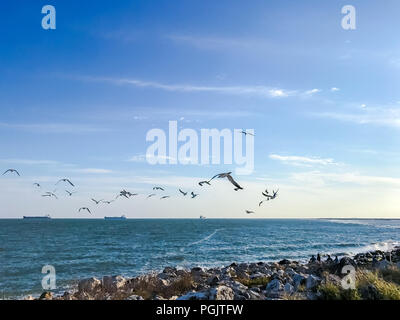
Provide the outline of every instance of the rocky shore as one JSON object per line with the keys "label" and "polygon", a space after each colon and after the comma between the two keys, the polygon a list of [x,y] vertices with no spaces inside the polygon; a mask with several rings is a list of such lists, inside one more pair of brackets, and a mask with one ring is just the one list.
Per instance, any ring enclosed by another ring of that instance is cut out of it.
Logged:
{"label": "rocky shore", "polygon": [[[172,267],[167,267],[160,273],[147,274],[133,278],[125,278],[121,276],[105,276],[101,279],[93,278],[81,280],[74,291],[66,292],[62,295],[54,295],[50,292],[44,292],[39,299],[56,300],[202,300],[272,300],[281,299],[294,300],[345,299],[359,300],[364,299],[400,299],[400,246],[389,252],[376,251],[357,255],[353,257],[344,257],[335,261],[326,258],[304,264],[294,261],[286,260],[270,263],[265,262],[232,264],[224,267],[207,269],[196,267],[189,270],[182,270]],[[347,269],[352,272],[349,277]]]}

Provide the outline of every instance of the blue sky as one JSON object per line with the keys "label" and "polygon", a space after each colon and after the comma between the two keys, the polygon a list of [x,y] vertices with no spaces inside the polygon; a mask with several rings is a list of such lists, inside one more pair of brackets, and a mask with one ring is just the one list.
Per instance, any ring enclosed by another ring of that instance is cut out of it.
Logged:
{"label": "blue sky", "polygon": [[[384,7],[379,1],[357,1],[218,1],[67,1],[6,1],[0,14],[0,145],[0,169],[17,168],[23,177],[3,176],[0,180],[3,207],[0,217],[19,217],[24,214],[50,214],[55,217],[78,217],[76,209],[90,204],[90,197],[111,199],[121,187],[147,195],[154,184],[164,185],[172,197],[166,202],[149,202],[142,198],[93,209],[95,217],[124,213],[131,217],[196,217],[200,214],[212,217],[243,217],[244,209],[254,209],[256,218],[287,217],[398,217],[398,193],[400,188],[399,147],[400,113],[400,45],[398,37],[400,3],[386,0]],[[151,166],[142,159],[149,144],[145,139],[148,129],[167,128],[169,120],[178,120],[180,128],[255,129],[255,170],[252,175],[237,177],[246,188],[239,197],[226,182],[221,181],[211,190],[198,189],[197,180],[232,168],[228,166],[168,165]],[[38,190],[33,190],[32,183],[38,180],[46,190],[52,190],[56,180],[68,176],[76,182],[78,193],[72,198],[55,200],[43,199]],[[357,30],[341,29],[341,7],[349,3],[356,7]],[[57,30],[43,30],[41,9],[47,3],[56,7]],[[280,198],[263,208],[259,208],[260,192],[266,188],[280,188]],[[189,201],[178,197],[177,190],[179,186],[201,193],[198,200]]]}

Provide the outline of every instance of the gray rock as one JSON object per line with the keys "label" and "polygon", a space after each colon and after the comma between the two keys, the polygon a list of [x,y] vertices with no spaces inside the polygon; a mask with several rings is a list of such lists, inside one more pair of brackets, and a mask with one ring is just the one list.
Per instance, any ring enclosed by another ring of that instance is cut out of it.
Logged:
{"label": "gray rock", "polygon": [[289,294],[293,293],[294,292],[294,288],[290,283],[286,283],[284,287],[284,291]]}
{"label": "gray rock", "polygon": [[299,286],[305,284],[306,282],[306,277],[304,275],[300,274],[295,274],[292,278],[294,286],[296,289],[297,290]]}
{"label": "gray rock", "polygon": [[275,293],[283,290],[283,286],[282,282],[278,279],[274,279],[270,281],[266,287],[267,292],[271,292]]}
{"label": "gray rock", "polygon": [[143,300],[145,299],[141,296],[136,295],[132,295],[127,298],[125,299],[128,300]]}
{"label": "gray rock", "polygon": [[81,292],[85,292],[90,294],[94,294],[95,293],[99,290],[101,289],[101,281],[98,279],[94,277],[90,278],[79,281],[78,286],[78,291]]}
{"label": "gray rock", "polygon": [[321,281],[322,280],[318,277],[313,275],[311,275],[307,278],[306,282],[306,286],[307,290],[309,290],[313,289],[318,286]]}
{"label": "gray rock", "polygon": [[235,295],[233,289],[229,287],[225,286],[218,286],[218,287],[210,289],[209,299],[212,300],[233,300]]}
{"label": "gray rock", "polygon": [[207,300],[209,299],[208,292],[201,291],[199,292],[192,291],[188,293],[179,297],[175,300]]}
{"label": "gray rock", "polygon": [[121,289],[126,285],[127,281],[124,277],[117,275],[119,276],[104,276],[103,279],[102,283],[105,290],[110,293],[114,293]]}

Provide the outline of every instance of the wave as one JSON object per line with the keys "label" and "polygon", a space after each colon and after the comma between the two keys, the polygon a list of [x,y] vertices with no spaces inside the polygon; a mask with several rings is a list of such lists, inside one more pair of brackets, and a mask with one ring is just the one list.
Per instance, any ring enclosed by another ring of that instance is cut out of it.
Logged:
{"label": "wave", "polygon": [[400,245],[400,242],[391,240],[390,240],[379,242],[366,245],[364,245],[356,246],[348,248],[348,250],[344,252],[331,252],[330,254],[341,256],[350,256],[355,255],[359,253],[363,253],[375,251],[379,250],[382,251],[390,251],[394,249]]}
{"label": "wave", "polygon": [[213,237],[218,231],[222,230],[224,229],[215,229],[214,232],[207,236],[199,240],[188,244],[187,246],[189,246],[201,243],[207,241]]}

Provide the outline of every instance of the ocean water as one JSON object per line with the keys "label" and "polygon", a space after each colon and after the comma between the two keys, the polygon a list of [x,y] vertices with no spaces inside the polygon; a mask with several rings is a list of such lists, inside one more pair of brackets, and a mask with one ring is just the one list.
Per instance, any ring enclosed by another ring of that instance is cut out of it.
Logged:
{"label": "ocean water", "polygon": [[157,219],[116,221],[72,219],[54,219],[47,221],[36,221],[0,219],[0,298],[15,298],[30,294],[37,295],[41,293],[42,268],[45,264],[55,266],[57,279],[57,292],[61,292],[76,285],[78,279],[94,276],[113,275],[135,276],[151,271],[160,271],[167,266],[175,266],[186,268],[197,266],[221,266],[237,262],[276,261],[285,258],[305,261],[318,252],[342,255],[377,249],[388,249],[398,244],[400,240],[400,220],[272,220],[202,219],[175,220]]}

